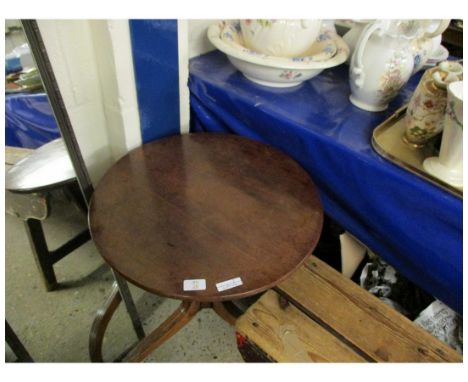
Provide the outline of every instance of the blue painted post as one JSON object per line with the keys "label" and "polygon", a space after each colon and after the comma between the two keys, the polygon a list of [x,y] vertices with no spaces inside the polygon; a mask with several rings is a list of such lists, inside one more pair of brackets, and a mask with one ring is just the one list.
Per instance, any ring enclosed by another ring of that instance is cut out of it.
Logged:
{"label": "blue painted post", "polygon": [[143,144],[159,138],[180,133],[179,79],[178,58],[178,41],[177,20],[129,20],[130,28],[137,95],[139,107],[141,129]]}

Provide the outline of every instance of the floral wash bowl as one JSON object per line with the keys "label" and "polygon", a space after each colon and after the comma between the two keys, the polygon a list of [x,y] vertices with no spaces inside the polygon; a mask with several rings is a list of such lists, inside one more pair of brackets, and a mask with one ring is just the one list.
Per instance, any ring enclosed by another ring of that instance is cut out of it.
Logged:
{"label": "floral wash bowl", "polygon": [[320,41],[314,41],[304,53],[303,55],[295,57],[282,57],[269,55],[258,52],[252,49],[247,48],[243,36],[240,31],[240,22],[227,22],[221,32],[221,40],[236,49],[255,57],[262,57],[263,60],[269,59],[267,60],[275,59],[275,62],[283,65],[287,65],[292,62],[318,62],[327,60],[331,58],[336,54],[337,48],[335,41],[332,39],[324,39]]}
{"label": "floral wash bowl", "polygon": [[[287,58],[271,56],[253,51],[244,47],[237,21],[224,21],[213,25],[208,28],[208,38],[215,47],[226,54],[231,63],[250,80],[265,86],[276,87],[293,87],[316,76],[324,70],[344,63],[349,55],[349,48],[342,38],[331,31],[321,31],[316,43],[307,56]],[[235,32],[232,41],[222,33],[227,31]]]}

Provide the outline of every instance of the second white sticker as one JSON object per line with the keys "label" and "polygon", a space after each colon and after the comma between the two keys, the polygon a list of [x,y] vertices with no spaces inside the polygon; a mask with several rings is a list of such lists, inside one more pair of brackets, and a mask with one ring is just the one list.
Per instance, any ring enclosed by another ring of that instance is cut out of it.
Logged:
{"label": "second white sticker", "polygon": [[243,283],[240,277],[238,277],[215,284],[218,291],[219,292],[233,288],[243,284]]}

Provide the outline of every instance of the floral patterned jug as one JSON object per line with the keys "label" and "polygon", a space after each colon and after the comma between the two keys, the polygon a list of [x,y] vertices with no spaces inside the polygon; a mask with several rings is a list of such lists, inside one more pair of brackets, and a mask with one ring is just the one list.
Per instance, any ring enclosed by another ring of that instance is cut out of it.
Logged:
{"label": "floral patterned jug", "polygon": [[443,128],[444,115],[447,104],[447,86],[452,82],[463,80],[463,68],[461,64],[453,61],[445,61],[440,63],[437,67],[427,70],[422,77],[408,105],[405,118],[405,133],[402,140],[414,148],[421,148],[433,137],[440,133]]}
{"label": "floral patterned jug", "polygon": [[359,38],[350,62],[350,82],[351,90],[350,101],[356,106],[362,109],[375,112],[384,110],[388,107],[388,103],[395,97],[408,80],[413,70],[414,62],[411,47],[411,41],[417,34],[419,30],[419,22],[415,20],[380,20],[366,26]]}

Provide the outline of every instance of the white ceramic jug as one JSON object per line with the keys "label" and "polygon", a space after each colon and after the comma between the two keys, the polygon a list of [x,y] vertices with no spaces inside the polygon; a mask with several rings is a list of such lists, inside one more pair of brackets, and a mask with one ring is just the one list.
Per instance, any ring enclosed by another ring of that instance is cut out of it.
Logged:
{"label": "white ceramic jug", "polygon": [[351,59],[349,76],[351,89],[350,101],[356,106],[362,109],[375,112],[384,110],[388,107],[388,103],[395,97],[408,80],[413,70],[414,62],[410,44],[412,39],[417,35],[419,24],[417,20],[380,20],[366,26],[359,38],[354,52]]}
{"label": "white ceramic jug", "polygon": [[374,21],[369,19],[352,19],[353,25],[343,36],[343,39],[347,44],[350,49],[350,55],[345,64],[349,64],[351,58],[358,40],[364,29],[369,23]]}

